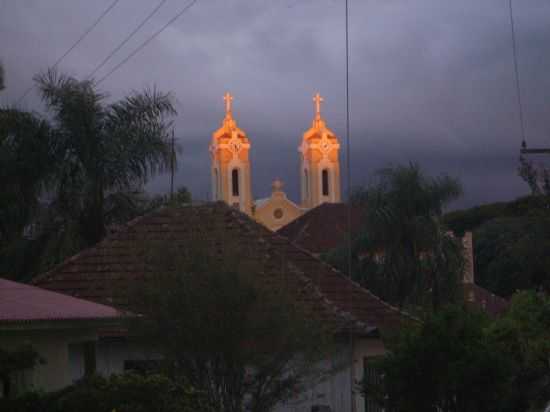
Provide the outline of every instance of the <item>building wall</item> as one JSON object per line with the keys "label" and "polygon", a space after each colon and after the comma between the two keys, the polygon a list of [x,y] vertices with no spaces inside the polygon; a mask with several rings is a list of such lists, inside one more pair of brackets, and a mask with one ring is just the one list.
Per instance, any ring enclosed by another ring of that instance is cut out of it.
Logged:
{"label": "building wall", "polygon": [[[356,385],[362,380],[364,359],[381,355],[385,353],[383,342],[377,338],[363,338],[354,340],[353,345],[349,342],[340,344],[337,349],[335,355],[329,360],[323,361],[320,366],[325,370],[333,373],[327,373],[325,378],[313,383],[304,391],[291,400],[280,405],[276,408],[275,412],[311,412],[313,406],[328,406],[331,412],[365,412],[365,404],[363,396],[356,389]],[[353,353],[353,373],[350,365],[351,353]],[[354,390],[353,405],[351,401],[352,388]],[[352,382],[352,372],[354,378]]]}
{"label": "building wall", "polygon": [[254,213],[254,218],[261,223],[273,231],[275,231],[289,223],[303,214],[305,210],[299,207],[288,199],[283,192],[274,192],[269,200],[268,200],[260,206],[255,208]]}

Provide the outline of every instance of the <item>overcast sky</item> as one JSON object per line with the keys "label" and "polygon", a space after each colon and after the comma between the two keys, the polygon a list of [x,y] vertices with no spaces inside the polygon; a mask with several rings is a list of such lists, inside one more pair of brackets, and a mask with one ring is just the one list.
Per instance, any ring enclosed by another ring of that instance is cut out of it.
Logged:
{"label": "overcast sky", "polygon": [[[520,135],[514,83],[511,36],[507,0],[350,0],[350,34],[351,140],[353,185],[369,182],[376,168],[416,160],[431,174],[447,173],[461,178],[466,192],[455,208],[511,198],[527,193],[527,187],[516,174]],[[317,90],[326,98],[322,110],[329,127],[345,141],[345,57],[343,0],[198,0],[197,4],[99,86],[114,99],[151,85],[172,93],[177,100],[176,132],[183,151],[175,183],[189,187],[195,198],[207,198],[210,189],[208,145],[213,131],[220,126],[224,109],[222,96],[226,90],[234,94],[234,115],[251,140],[253,195],[258,198],[270,195],[270,182],[278,176],[284,180],[289,197],[298,200],[298,147],[302,134],[310,125],[313,114],[312,96]],[[7,88],[0,96],[0,104],[13,103],[32,83],[32,75],[52,65],[113,0],[0,0],[0,59],[5,67]],[[550,145],[550,2],[546,0],[515,0],[515,18],[528,145],[532,146]],[[60,70],[82,79],[157,5],[158,1],[120,0],[107,16],[60,64]],[[95,76],[100,78],[187,4],[188,0],[167,0],[156,14]],[[33,90],[21,105],[31,110],[41,110],[40,100]],[[168,189],[168,176],[158,176],[148,187],[160,193]]]}

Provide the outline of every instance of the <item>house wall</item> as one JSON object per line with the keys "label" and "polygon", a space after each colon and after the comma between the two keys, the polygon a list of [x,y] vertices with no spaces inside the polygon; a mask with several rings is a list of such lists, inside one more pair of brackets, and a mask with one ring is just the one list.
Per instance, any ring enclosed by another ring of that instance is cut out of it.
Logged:
{"label": "house wall", "polygon": [[[331,412],[365,412],[365,404],[363,396],[357,392],[356,387],[363,377],[363,369],[364,359],[381,355],[385,353],[383,342],[377,338],[360,338],[353,341],[340,344],[331,359],[322,362],[320,366],[327,371],[333,370],[323,379],[313,383],[304,391],[291,400],[280,405],[276,408],[275,412],[311,412],[313,405],[328,406]],[[353,351],[353,370],[354,382],[351,381],[352,371],[350,367],[350,360]],[[352,387],[354,390],[353,405],[351,401]]]}
{"label": "house wall", "polygon": [[97,372],[102,375],[107,376],[124,372],[126,361],[135,361],[159,359],[159,356],[149,351],[143,349],[143,347],[136,343],[123,338],[116,339],[103,339],[99,340],[96,346],[96,356]]}
{"label": "house wall", "polygon": [[15,331],[1,331],[0,348],[7,350],[13,350],[18,348],[23,344],[30,344],[39,354],[46,363],[37,365],[33,370],[24,372],[15,383],[14,391],[20,391],[32,389],[47,391],[52,391],[60,389],[72,383],[72,372],[75,368],[71,363],[69,357],[69,345],[81,342],[92,341],[97,339],[93,331],[84,329],[74,330],[45,329],[36,331],[23,330]]}

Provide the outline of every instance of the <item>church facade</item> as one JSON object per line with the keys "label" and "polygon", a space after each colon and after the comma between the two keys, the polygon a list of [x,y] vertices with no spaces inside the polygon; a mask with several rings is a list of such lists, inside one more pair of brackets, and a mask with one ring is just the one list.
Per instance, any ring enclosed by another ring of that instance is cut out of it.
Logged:
{"label": "church facade", "polygon": [[314,96],[315,112],[311,127],[304,133],[298,149],[300,160],[300,201],[296,203],[289,199],[283,190],[283,182],[276,178],[272,184],[272,196],[265,199],[254,199],[251,186],[250,140],[244,131],[238,127],[232,113],[232,96],[227,92],[224,96],[225,106],[225,115],[220,128],[213,133],[209,149],[211,156],[211,191],[213,200],[221,200],[247,214],[270,229],[274,231],[286,225],[307,211],[323,203],[337,203],[341,201],[341,192],[339,154],[340,145],[338,137],[329,129],[321,115],[321,104],[324,100],[318,93]]}

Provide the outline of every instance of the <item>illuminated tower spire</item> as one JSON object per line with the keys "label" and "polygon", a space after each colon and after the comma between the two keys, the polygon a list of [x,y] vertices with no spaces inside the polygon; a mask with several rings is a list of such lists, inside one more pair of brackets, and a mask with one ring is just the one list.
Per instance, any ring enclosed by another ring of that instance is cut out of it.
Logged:
{"label": "illuminated tower spire", "polygon": [[248,214],[252,214],[252,202],[250,168],[249,154],[250,142],[244,131],[238,128],[232,113],[233,96],[226,92],[223,98],[225,103],[225,115],[221,127],[213,133],[210,146],[212,182],[212,200],[222,200]]}
{"label": "illuminated tower spire", "polygon": [[311,128],[304,133],[302,143],[298,149],[300,153],[301,196],[302,208],[312,208],[324,202],[341,202],[340,174],[339,165],[339,145],[338,137],[329,129],[321,115],[321,104],[324,100],[318,92],[313,98],[315,106],[315,114]]}

